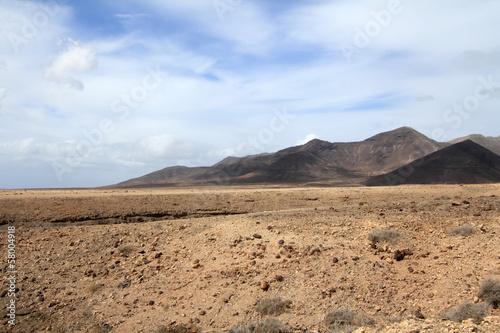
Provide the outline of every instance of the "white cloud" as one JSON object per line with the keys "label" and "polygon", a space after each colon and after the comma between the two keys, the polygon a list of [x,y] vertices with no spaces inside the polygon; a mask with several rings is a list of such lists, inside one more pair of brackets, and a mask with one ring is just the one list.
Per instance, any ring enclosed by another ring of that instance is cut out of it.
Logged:
{"label": "white cloud", "polygon": [[295,145],[297,146],[299,145],[303,145],[309,142],[314,139],[315,139],[319,138],[314,134],[308,134],[305,138],[300,140],[296,141]]}
{"label": "white cloud", "polygon": [[0,88],[0,109],[2,106],[3,101],[7,96],[7,89],[3,88]]}
{"label": "white cloud", "polygon": [[96,51],[90,45],[79,45],[79,43],[69,40],[70,45],[69,45],[68,49],[57,57],[50,66],[45,69],[44,75],[46,79],[53,81],[59,84],[65,85],[77,90],[84,90],[84,83],[73,76],[73,75],[87,72],[97,67]]}
{"label": "white cloud", "polygon": [[[54,161],[63,161],[106,118],[114,123],[114,131],[103,135],[101,142],[86,153],[80,166],[67,176],[69,180],[52,186],[99,185],[89,174],[108,170],[124,170],[111,175],[117,181],[175,164],[210,165],[227,156],[271,152],[316,138],[331,141],[358,141],[382,131],[405,125],[412,126],[429,136],[435,128],[443,128],[451,138],[474,133],[498,136],[498,100],[494,94],[455,128],[446,119],[447,110],[474,93],[480,76],[492,75],[495,82],[499,82],[498,59],[500,44],[494,32],[500,27],[496,16],[500,3],[492,1],[446,0],[439,2],[401,0],[404,10],[391,21],[349,65],[339,49],[341,43],[353,43],[356,27],[362,28],[373,19],[372,12],[385,9],[390,0],[327,1],[274,3],[259,1],[227,1],[232,7],[220,18],[211,0],[173,1],[168,2],[124,0],[94,9],[98,18],[87,21],[76,14],[84,2],[76,2],[47,11],[39,1],[0,2],[0,15],[22,19],[16,21],[0,20],[0,31],[23,36],[23,23],[37,13],[53,13],[26,42],[19,45],[16,52],[7,38],[0,37],[0,49],[5,50],[0,61],[0,98],[2,117],[0,124],[0,154],[3,161],[16,161],[14,169],[36,165],[38,170]],[[280,124],[272,123],[273,109],[285,107],[297,117],[262,143],[257,137]],[[158,68],[165,73],[162,82],[142,98],[141,87],[154,85],[155,81],[145,80],[149,68]],[[133,93],[138,96],[126,117],[112,106]]]}
{"label": "white cloud", "polygon": [[135,19],[148,16],[147,14],[140,13],[138,14],[115,14],[114,16],[120,19],[132,20]]}

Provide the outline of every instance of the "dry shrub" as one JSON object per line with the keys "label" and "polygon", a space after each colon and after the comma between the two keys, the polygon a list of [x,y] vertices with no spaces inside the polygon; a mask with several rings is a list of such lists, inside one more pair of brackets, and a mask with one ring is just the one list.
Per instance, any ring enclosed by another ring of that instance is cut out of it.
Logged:
{"label": "dry shrub", "polygon": [[500,302],[500,280],[489,279],[484,281],[481,285],[479,290],[478,297],[491,305],[495,309],[499,308]]}
{"label": "dry shrub", "polygon": [[449,320],[457,322],[461,322],[471,318],[478,321],[482,319],[486,314],[490,307],[487,303],[476,303],[465,302],[457,307],[450,310],[444,314],[444,317]]}
{"label": "dry shrub", "polygon": [[261,300],[256,307],[256,311],[262,315],[274,315],[278,316],[286,311],[292,305],[292,301],[288,300],[284,300],[279,297],[272,297]]}
{"label": "dry shrub", "polygon": [[198,327],[194,325],[188,325],[178,324],[180,325],[176,325],[162,326],[156,330],[156,333],[199,333],[203,331]]}
{"label": "dry shrub", "polygon": [[358,314],[346,308],[342,308],[333,311],[327,314],[325,318],[324,323],[329,333],[350,333],[354,331],[361,326],[372,326],[375,322],[374,320],[364,313],[360,313]]}
{"label": "dry shrub", "polygon": [[103,287],[104,285],[105,284],[101,284],[93,282],[88,286],[87,287],[87,291],[91,293],[93,293],[97,291]]}
{"label": "dry shrub", "polygon": [[382,241],[393,244],[397,243],[400,238],[401,238],[401,234],[396,230],[391,228],[387,228],[383,229],[375,229],[371,231],[368,235],[369,240],[374,244]]}
{"label": "dry shrub", "polygon": [[451,235],[459,235],[465,237],[469,236],[475,233],[476,231],[474,227],[468,224],[461,225],[463,226],[453,228],[450,232]]}
{"label": "dry shrub", "polygon": [[250,323],[246,325],[234,327],[229,330],[228,333],[291,333],[291,329],[276,318],[266,318],[261,321],[256,323]]}
{"label": "dry shrub", "polygon": [[133,245],[127,244],[123,244],[118,247],[116,251],[117,251],[117,253],[125,255],[128,255],[135,251],[135,247]]}

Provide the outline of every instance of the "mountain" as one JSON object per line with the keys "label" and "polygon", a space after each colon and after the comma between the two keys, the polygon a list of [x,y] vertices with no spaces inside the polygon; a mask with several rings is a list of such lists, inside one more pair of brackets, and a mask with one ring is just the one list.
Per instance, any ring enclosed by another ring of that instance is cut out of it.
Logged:
{"label": "mountain", "polygon": [[395,130],[378,134],[363,141],[347,143],[333,143],[316,139],[302,145],[281,150],[275,153],[254,155],[245,157],[229,157],[210,167],[189,168],[185,167],[169,167],[116,185],[113,187],[139,187],[185,185],[222,185],[260,183],[294,183],[315,182],[338,183],[359,183],[361,179],[385,173],[407,164],[421,157],[432,153],[450,145],[449,143],[439,143],[408,127],[403,127]]}
{"label": "mountain", "polygon": [[396,185],[403,184],[427,184],[494,183],[500,182],[500,156],[471,140],[465,140],[435,152],[412,162],[389,173],[370,178],[365,185],[374,186]]}
{"label": "mountain", "polygon": [[468,140],[471,140],[480,145],[490,150],[495,153],[495,154],[500,155],[500,136],[496,137],[486,137],[482,135],[478,134],[475,134],[464,137],[455,139],[449,142],[453,144]]}

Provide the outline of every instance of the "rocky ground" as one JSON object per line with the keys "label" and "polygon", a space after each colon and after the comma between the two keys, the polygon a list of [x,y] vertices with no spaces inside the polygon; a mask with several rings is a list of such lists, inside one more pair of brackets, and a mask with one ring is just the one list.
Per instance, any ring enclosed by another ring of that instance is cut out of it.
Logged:
{"label": "rocky ground", "polygon": [[[374,319],[373,325],[360,328],[356,332],[500,332],[499,309],[490,310],[481,322],[469,320],[459,323],[443,319],[443,313],[465,301],[478,302],[477,295],[481,282],[489,278],[500,279],[500,185],[448,186],[426,186],[359,188],[217,188],[109,190],[28,190],[0,191],[1,245],[3,279],[7,279],[7,227],[16,225],[17,303],[15,328],[4,317],[0,330],[10,332],[167,332],[169,325],[184,325],[207,332],[219,332],[266,317],[257,305],[264,299],[275,297],[288,301],[284,313],[273,315],[296,332],[326,332],[323,319],[330,311],[344,307]],[[367,235],[375,230],[387,228],[397,231],[401,237],[372,243]],[[467,224],[474,228],[469,236],[453,235],[451,230]],[[5,291],[0,294],[5,314],[9,298]]]}

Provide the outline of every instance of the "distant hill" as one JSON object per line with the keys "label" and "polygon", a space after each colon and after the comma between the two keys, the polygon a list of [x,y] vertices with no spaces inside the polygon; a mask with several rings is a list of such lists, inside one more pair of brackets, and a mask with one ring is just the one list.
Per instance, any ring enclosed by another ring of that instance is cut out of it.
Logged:
{"label": "distant hill", "polygon": [[176,166],[166,168],[116,185],[113,187],[136,187],[198,185],[223,185],[261,183],[294,183],[319,182],[341,184],[349,184],[360,183],[367,177],[383,174],[450,145],[451,144],[437,142],[409,127],[403,127],[392,131],[384,132],[360,142],[342,143],[333,143],[316,139],[302,145],[281,150],[275,153],[263,154],[241,157],[228,157],[211,167],[202,167],[192,168]]}
{"label": "distant hill", "polygon": [[464,137],[455,139],[449,142],[452,144],[468,140],[471,140],[480,145],[490,150],[495,153],[495,154],[500,155],[500,136],[498,137],[486,137],[482,135],[478,134],[475,134]]}
{"label": "distant hill", "polygon": [[408,184],[447,184],[500,183],[500,156],[471,140],[465,140],[435,152],[386,174],[370,178],[365,185],[374,186],[378,186]]}

